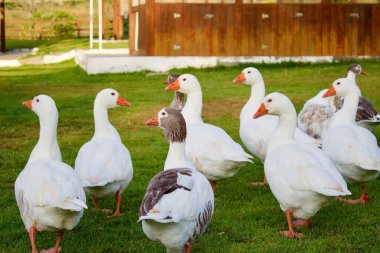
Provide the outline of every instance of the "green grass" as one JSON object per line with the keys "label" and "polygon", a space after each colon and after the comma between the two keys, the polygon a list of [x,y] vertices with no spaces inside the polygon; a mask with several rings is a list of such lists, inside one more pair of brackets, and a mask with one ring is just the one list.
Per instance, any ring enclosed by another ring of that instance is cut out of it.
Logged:
{"label": "green grass", "polygon": [[[89,39],[53,39],[51,40],[7,40],[6,45],[7,50],[15,49],[20,48],[31,48],[38,47],[39,49],[36,55],[42,55],[59,52],[66,52],[75,49],[89,49]],[[103,49],[125,48],[125,49],[129,48],[129,42],[121,41],[123,42],[107,43],[103,43]],[[94,49],[98,48],[98,43],[94,43]]]}
{"label": "green grass", "polygon": [[[84,216],[74,231],[65,233],[62,242],[62,252],[164,252],[164,248],[158,243],[148,240],[142,232],[141,224],[137,223],[139,206],[150,178],[162,170],[168,146],[159,128],[145,126],[144,122],[170,103],[173,93],[165,90],[162,82],[164,75],[146,76],[144,72],[137,73],[89,76],[71,61],[54,65],[0,69],[0,167],[0,187],[2,195],[0,199],[0,252],[30,252],[29,240],[19,215],[14,196],[14,181],[24,167],[29,155],[37,140],[39,127],[37,116],[20,104],[38,94],[47,94],[54,98],[60,113],[58,138],[64,162],[73,165],[79,148],[92,137],[94,128],[92,114],[93,100],[98,91],[107,87],[112,87],[133,104],[128,108],[118,108],[110,110],[110,119],[118,130],[124,143],[131,152],[134,166],[134,179],[122,198],[122,217],[118,219],[108,219],[105,214],[92,210],[92,204],[88,201],[90,209],[85,211]],[[246,166],[233,178],[219,182],[216,190],[215,213],[207,232],[194,244],[193,252],[378,252],[380,245],[380,180],[368,183],[368,193],[372,200],[368,204],[353,206],[342,203],[335,203],[319,211],[313,219],[311,228],[300,230],[307,236],[300,240],[285,239],[277,232],[286,229],[285,216],[268,187],[251,187],[250,182],[261,180],[263,176],[263,165],[255,158],[255,164]],[[190,69],[180,71],[194,73],[202,83],[204,98],[203,118],[206,122],[220,126],[239,143],[239,112],[251,93],[248,86],[236,85],[231,82],[241,71],[244,66],[224,67],[200,70]],[[344,75],[349,62],[329,64],[297,64],[255,65],[262,73],[267,85],[267,93],[277,91],[284,93],[290,97],[299,111],[305,101],[321,89],[329,87],[333,80]],[[357,77],[362,91],[380,110],[380,61],[359,61],[369,75]],[[38,249],[52,247],[55,242],[55,235],[50,233],[38,233],[37,238]],[[359,193],[359,186],[349,185],[356,198]],[[109,200],[102,204],[108,208],[114,208],[114,200]],[[379,129],[375,134],[380,137]]]}

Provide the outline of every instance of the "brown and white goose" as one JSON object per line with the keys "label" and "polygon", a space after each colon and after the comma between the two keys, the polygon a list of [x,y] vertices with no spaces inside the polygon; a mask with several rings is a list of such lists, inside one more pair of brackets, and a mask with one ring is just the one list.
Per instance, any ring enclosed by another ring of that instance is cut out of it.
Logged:
{"label": "brown and white goose", "polygon": [[[300,129],[309,135],[320,140],[323,131],[327,129],[328,122],[334,113],[342,108],[343,104],[343,99],[339,96],[322,98],[327,89],[321,91],[314,97],[310,99],[304,104],[303,108],[298,115],[298,125]],[[360,95],[356,115],[356,119],[357,124],[372,131],[377,127],[380,122],[380,116],[369,100],[361,96],[361,92],[356,83],[356,74],[366,74],[359,64],[352,64],[348,69],[347,78],[355,83],[355,91]]]}
{"label": "brown and white goose", "polygon": [[187,159],[185,151],[186,134],[186,123],[184,118],[180,112],[172,108],[164,108],[153,118],[146,122],[147,125],[159,126],[163,129],[165,138],[169,143],[169,150],[165,163],[164,170],[153,177],[149,184],[139,210],[139,221],[142,221],[143,230],[147,237],[152,240],[161,242],[166,248],[167,252],[190,252],[191,246],[195,239],[204,233],[212,218],[214,207],[214,195],[211,187],[206,177],[196,171],[191,162]]}
{"label": "brown and white goose", "polygon": [[[184,108],[185,104],[185,99],[184,94],[178,91],[177,91],[175,92],[174,93],[174,97],[170,105],[170,107],[180,111]],[[174,74],[169,74],[167,78],[163,82],[163,84],[171,84],[175,82],[178,78],[180,75],[181,74],[172,73]]]}

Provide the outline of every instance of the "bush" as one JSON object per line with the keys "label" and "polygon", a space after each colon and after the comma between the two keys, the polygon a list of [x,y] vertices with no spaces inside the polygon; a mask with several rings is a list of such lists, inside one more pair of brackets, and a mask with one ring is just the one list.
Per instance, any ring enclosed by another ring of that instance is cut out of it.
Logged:
{"label": "bush", "polygon": [[[68,21],[63,23],[52,24],[53,31],[52,33],[54,34],[49,34],[49,36],[54,35],[52,36],[61,37],[72,37],[76,29],[76,27],[74,23],[70,22],[75,20],[75,17],[63,11],[56,11],[52,13],[41,14],[43,13],[36,13],[33,17],[34,20],[51,21]],[[49,23],[44,26],[49,27],[51,27]]]}
{"label": "bush", "polygon": [[[53,27],[54,31],[56,36],[63,37],[68,37],[72,36],[75,31],[75,26],[73,23],[69,23],[69,22],[65,24],[54,24]],[[51,20],[56,21],[72,21],[76,19],[71,15],[63,11],[56,11],[53,15]]]}

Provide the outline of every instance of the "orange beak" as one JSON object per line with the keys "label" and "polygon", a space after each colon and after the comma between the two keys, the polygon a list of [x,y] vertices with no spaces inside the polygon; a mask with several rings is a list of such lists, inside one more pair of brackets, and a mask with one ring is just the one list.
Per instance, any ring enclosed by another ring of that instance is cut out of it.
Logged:
{"label": "orange beak", "polygon": [[130,106],[130,103],[119,95],[117,101],[117,105],[122,106]]}
{"label": "orange beak", "polygon": [[145,123],[146,125],[157,126],[159,125],[158,117],[157,115],[151,119],[147,120]]}
{"label": "orange beak", "polygon": [[166,87],[165,90],[173,90],[175,91],[180,89],[180,85],[179,80],[178,78],[177,80]]}
{"label": "orange beak", "polygon": [[32,110],[32,104],[33,100],[28,100],[30,101],[26,101],[22,103],[23,105],[31,110]]}
{"label": "orange beak", "polygon": [[333,85],[331,85],[328,91],[324,94],[323,95],[322,97],[325,98],[325,97],[334,96],[336,95],[336,91]]}
{"label": "orange beak", "polygon": [[244,83],[246,81],[243,71],[241,74],[236,77],[233,81],[233,83]]}
{"label": "orange beak", "polygon": [[368,73],[362,69],[359,74],[364,75],[366,75]]}
{"label": "orange beak", "polygon": [[260,107],[257,112],[253,115],[253,118],[256,119],[264,115],[268,114],[268,111],[263,103],[262,103]]}
{"label": "orange beak", "polygon": [[166,78],[163,82],[163,84],[169,84],[169,82]]}

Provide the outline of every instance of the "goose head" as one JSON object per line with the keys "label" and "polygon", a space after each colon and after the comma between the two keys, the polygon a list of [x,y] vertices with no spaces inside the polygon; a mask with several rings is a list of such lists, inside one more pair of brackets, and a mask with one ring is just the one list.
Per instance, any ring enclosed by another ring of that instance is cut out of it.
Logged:
{"label": "goose head", "polygon": [[279,116],[284,114],[288,114],[292,108],[294,109],[292,103],[288,97],[280,93],[275,92],[275,93],[268,94],[264,99],[261,105],[258,110],[253,116],[254,119],[258,118],[267,114],[269,114]]}
{"label": "goose head", "polygon": [[117,106],[130,106],[130,103],[122,97],[121,97],[117,91],[113,89],[107,88],[108,89],[104,89],[98,93],[95,99],[95,103],[103,106],[108,109],[111,108],[113,108]]}
{"label": "goose head", "polygon": [[176,80],[165,88],[165,90],[171,90],[178,91],[185,94],[189,94],[193,92],[200,91],[201,91],[201,87],[198,80],[194,75],[188,74],[184,74],[179,76]]}
{"label": "goose head", "polygon": [[166,139],[170,142],[184,142],[186,137],[186,123],[184,118],[178,110],[168,107],[159,111],[158,114],[151,119],[146,121],[146,125],[158,126],[164,130],[164,134]]}
{"label": "goose head", "polygon": [[33,111],[40,118],[42,118],[47,117],[48,118],[54,115],[58,116],[58,111],[56,105],[54,101],[50,96],[44,95],[39,95],[28,101],[24,101],[23,105]]}
{"label": "goose head", "polygon": [[354,74],[358,74],[365,75],[366,73],[359,64],[353,63],[355,64],[351,64],[348,69],[348,72],[350,72],[350,71],[354,73]]}
{"label": "goose head", "polygon": [[252,67],[247,67],[249,68],[245,68],[233,81],[235,83],[244,83],[248,85],[253,85],[263,79],[261,74],[257,69]]}
{"label": "goose head", "polygon": [[167,80],[166,78],[163,82],[163,84],[170,84],[176,81],[180,75],[181,74],[172,73],[174,74],[169,74],[167,78]]}
{"label": "goose head", "polygon": [[357,94],[356,87],[354,82],[346,78],[340,78],[336,80],[335,80],[330,87],[324,94],[323,97],[335,96],[344,97],[350,94],[355,93]]}

